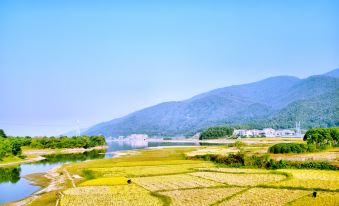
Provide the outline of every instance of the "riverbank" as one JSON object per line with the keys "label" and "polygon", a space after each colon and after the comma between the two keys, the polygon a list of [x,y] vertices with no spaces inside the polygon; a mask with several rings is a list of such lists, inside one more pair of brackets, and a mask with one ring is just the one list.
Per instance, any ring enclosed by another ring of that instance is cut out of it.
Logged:
{"label": "riverbank", "polygon": [[35,149],[24,147],[22,148],[23,152],[21,153],[27,158],[25,159],[21,159],[17,158],[4,161],[6,163],[1,163],[1,160],[0,163],[0,167],[4,167],[11,166],[19,165],[29,163],[40,161],[44,159],[43,155],[58,154],[69,154],[82,153],[94,150],[98,150],[107,149],[107,148],[106,144],[105,146],[100,146],[84,149],[86,148],[77,148],[57,149]]}

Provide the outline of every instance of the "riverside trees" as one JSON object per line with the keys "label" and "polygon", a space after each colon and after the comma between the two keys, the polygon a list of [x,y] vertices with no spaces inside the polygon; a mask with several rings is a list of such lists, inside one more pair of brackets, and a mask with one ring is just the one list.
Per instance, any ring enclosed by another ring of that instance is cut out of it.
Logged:
{"label": "riverside trees", "polygon": [[53,149],[58,148],[87,148],[99,146],[106,145],[105,136],[88,136],[74,137],[68,138],[67,136],[57,137],[46,137],[32,138],[28,136],[24,137],[17,137],[7,136],[3,130],[0,130],[0,161],[5,157],[14,156],[20,156],[22,152],[21,146],[25,146],[33,148],[44,149],[49,148]]}

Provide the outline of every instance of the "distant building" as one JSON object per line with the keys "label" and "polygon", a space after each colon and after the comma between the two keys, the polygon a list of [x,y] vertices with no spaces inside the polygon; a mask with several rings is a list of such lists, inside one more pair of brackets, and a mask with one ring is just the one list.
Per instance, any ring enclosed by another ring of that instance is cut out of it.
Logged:
{"label": "distant building", "polygon": [[130,140],[134,140],[138,141],[142,140],[143,141],[147,140],[149,138],[148,135],[144,134],[132,134],[128,136],[127,137],[126,139]]}
{"label": "distant building", "polygon": [[265,128],[264,127],[263,132],[266,138],[267,137],[275,137],[275,130],[271,128]]}
{"label": "distant building", "polygon": [[295,134],[295,132],[291,130],[285,129],[281,130],[276,130],[275,136],[282,137],[294,136]]}
{"label": "distant building", "polygon": [[297,133],[293,130],[288,129],[284,129],[276,130],[272,128],[265,128],[262,130],[253,129],[251,130],[234,130],[233,136],[244,137],[256,137],[260,136],[269,137],[299,137],[302,135],[297,135]]}

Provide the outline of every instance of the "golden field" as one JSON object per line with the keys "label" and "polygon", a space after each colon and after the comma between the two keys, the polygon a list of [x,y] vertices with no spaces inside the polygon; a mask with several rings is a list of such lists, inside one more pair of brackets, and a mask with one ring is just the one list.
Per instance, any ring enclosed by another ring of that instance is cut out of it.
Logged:
{"label": "golden field", "polygon": [[[67,181],[59,191],[61,195],[52,192],[43,194],[27,205],[54,205],[58,199],[61,206],[85,205],[134,205],[138,206],[159,205],[187,206],[204,205],[289,205],[297,206],[302,205],[310,206],[315,205],[338,205],[339,179],[339,171],[295,169],[273,170],[242,168],[223,168],[208,161],[192,160],[186,160],[184,154],[202,150],[209,151],[209,147],[184,147],[180,148],[168,148],[148,150],[139,150],[132,155],[127,155],[109,159],[96,160],[66,164],[60,169],[60,174],[65,168],[71,175],[83,176],[83,170],[92,171],[94,179],[72,179],[75,183],[75,188]],[[312,198],[311,193],[316,190],[318,191],[317,198]],[[126,184],[128,179],[132,180],[132,184]]]}

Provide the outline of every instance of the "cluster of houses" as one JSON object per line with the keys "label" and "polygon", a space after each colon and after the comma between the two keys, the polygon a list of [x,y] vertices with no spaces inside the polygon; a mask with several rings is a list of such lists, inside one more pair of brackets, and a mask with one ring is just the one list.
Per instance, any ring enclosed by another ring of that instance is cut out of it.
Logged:
{"label": "cluster of houses", "polygon": [[266,129],[259,130],[255,129],[247,130],[244,129],[236,130],[235,129],[233,134],[234,136],[243,137],[301,137],[301,135],[300,133],[293,130],[287,129],[283,129],[277,130],[270,128],[264,128]]}

